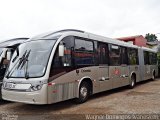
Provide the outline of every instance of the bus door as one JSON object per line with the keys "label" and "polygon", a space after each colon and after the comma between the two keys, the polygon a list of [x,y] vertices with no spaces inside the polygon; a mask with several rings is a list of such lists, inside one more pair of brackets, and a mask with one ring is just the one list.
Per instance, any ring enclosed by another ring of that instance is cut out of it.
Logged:
{"label": "bus door", "polygon": [[150,78],[151,74],[151,72],[149,62],[149,52],[148,51],[144,51],[144,63],[145,69],[144,78],[145,80]]}
{"label": "bus door", "polygon": [[99,43],[98,48],[98,60],[99,64],[98,69],[98,78],[100,86],[100,91],[103,91],[108,90],[112,88],[112,82],[109,78],[109,74],[108,59],[108,53],[109,55],[108,48],[108,44],[104,43]]}
{"label": "bus door", "polygon": [[130,51],[128,53],[129,67],[129,74],[130,72],[129,76],[130,75],[134,72],[136,75],[136,81],[137,83],[140,79],[140,70],[139,63],[138,50],[136,49],[131,48],[127,51]]}
{"label": "bus door", "polygon": [[121,61],[120,56],[121,58],[120,54],[121,56],[120,52],[121,54],[120,47],[118,45],[114,45],[110,44],[109,47],[109,56],[110,60],[109,63],[110,61],[109,72],[109,76],[111,80],[113,83],[113,88],[115,88],[120,87],[122,82],[121,77],[121,63],[120,63]]}
{"label": "bus door", "polygon": [[150,78],[151,74],[150,76],[151,70],[150,69],[150,65],[145,65],[145,80]]}
{"label": "bus door", "polygon": [[121,77],[120,75],[121,82],[121,86],[124,86],[129,84],[129,67],[126,65],[121,65]]}
{"label": "bus door", "polygon": [[114,88],[116,88],[121,86],[122,81],[120,75],[121,77],[121,66],[110,66],[109,69],[109,75],[111,76],[109,76],[112,82],[113,89]]}
{"label": "bus door", "polygon": [[121,76],[120,80],[121,78],[121,86],[124,86],[129,84],[129,73],[128,60],[127,48],[125,47],[121,47],[121,73],[120,78]]}

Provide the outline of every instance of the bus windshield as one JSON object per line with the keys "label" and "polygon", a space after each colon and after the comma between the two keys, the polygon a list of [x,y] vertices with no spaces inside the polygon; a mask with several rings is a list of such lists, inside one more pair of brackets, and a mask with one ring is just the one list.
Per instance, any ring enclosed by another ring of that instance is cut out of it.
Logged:
{"label": "bus windshield", "polygon": [[7,72],[6,77],[21,78],[38,77],[40,77],[44,75],[51,51],[56,41],[57,40],[51,39],[53,40],[43,40],[43,39],[41,40],[31,41],[21,44],[18,48],[14,53],[11,60],[10,65]]}

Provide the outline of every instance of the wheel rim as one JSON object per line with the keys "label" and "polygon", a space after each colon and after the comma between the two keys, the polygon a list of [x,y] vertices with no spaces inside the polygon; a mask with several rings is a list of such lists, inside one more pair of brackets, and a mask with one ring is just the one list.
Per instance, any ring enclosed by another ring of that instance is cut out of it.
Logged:
{"label": "wheel rim", "polygon": [[131,86],[133,87],[135,85],[135,81],[133,77],[132,76]]}
{"label": "wheel rim", "polygon": [[132,81],[131,85],[134,86],[134,80],[132,78]]}
{"label": "wheel rim", "polygon": [[88,92],[86,87],[81,87],[80,92],[81,95],[84,99],[86,97]]}
{"label": "wheel rim", "polygon": [[153,73],[152,79],[154,80],[155,79],[155,75]]}

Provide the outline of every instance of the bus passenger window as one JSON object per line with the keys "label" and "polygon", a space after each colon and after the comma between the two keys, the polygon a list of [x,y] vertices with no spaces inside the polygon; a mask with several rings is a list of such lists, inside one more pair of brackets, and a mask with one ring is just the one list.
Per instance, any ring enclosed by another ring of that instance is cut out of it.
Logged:
{"label": "bus passenger window", "polygon": [[57,77],[59,75],[63,75],[61,74],[71,70],[73,68],[71,68],[73,65],[73,59],[72,61],[73,57],[72,55],[74,44],[74,37],[70,36],[69,36],[67,37],[66,37],[62,40],[64,44],[65,48],[64,52],[64,56],[63,57],[59,56],[58,47],[57,48],[55,52],[55,55],[54,55],[51,67],[50,73],[50,77],[56,78],[55,77],[55,76]]}
{"label": "bus passenger window", "polygon": [[120,47],[115,45],[110,45],[110,55],[109,53],[110,60],[110,64],[111,66],[115,66],[120,65]]}
{"label": "bus passenger window", "polygon": [[80,39],[75,39],[75,50],[78,51],[88,51],[93,52],[93,42]]}
{"label": "bus passenger window", "polygon": [[138,65],[139,64],[138,59],[138,50],[134,49],[129,49],[128,55],[129,59],[129,64],[132,65]]}
{"label": "bus passenger window", "polygon": [[152,65],[156,65],[157,63],[157,54],[155,53],[150,52],[149,55],[149,63]]}
{"label": "bus passenger window", "polygon": [[84,40],[77,38],[75,40],[75,48],[74,55],[75,65],[78,66],[84,66],[93,65],[94,63],[94,57],[95,59],[94,54],[94,50],[93,43],[92,41]]}
{"label": "bus passenger window", "polygon": [[150,64],[149,57],[149,52],[145,51],[144,52],[144,63],[145,65],[149,65]]}
{"label": "bus passenger window", "polygon": [[153,55],[151,62],[152,60],[152,64],[155,65],[157,64],[157,54],[156,53],[153,53],[152,57]]}
{"label": "bus passenger window", "polygon": [[121,47],[121,62],[122,66],[123,64],[127,65],[128,63],[127,48],[123,47]]}
{"label": "bus passenger window", "polygon": [[65,46],[64,55],[62,58],[62,62],[64,67],[67,66],[65,67],[70,66],[72,66],[73,62],[72,64],[72,57],[74,45],[74,37],[68,36],[69,37],[65,37],[63,40],[64,46]]}
{"label": "bus passenger window", "polygon": [[72,64],[72,55],[74,44],[74,37],[70,36],[66,37],[62,40],[64,44],[65,48],[64,52],[64,56],[62,57],[61,58],[58,54],[58,47],[55,53],[54,59],[53,62],[53,67],[63,67],[72,66],[73,62]]}
{"label": "bus passenger window", "polygon": [[98,46],[98,56],[99,60],[97,61],[99,61],[99,65],[101,64],[105,65],[104,64],[108,65],[108,58],[109,54],[108,49],[108,44],[104,43],[99,43]]}

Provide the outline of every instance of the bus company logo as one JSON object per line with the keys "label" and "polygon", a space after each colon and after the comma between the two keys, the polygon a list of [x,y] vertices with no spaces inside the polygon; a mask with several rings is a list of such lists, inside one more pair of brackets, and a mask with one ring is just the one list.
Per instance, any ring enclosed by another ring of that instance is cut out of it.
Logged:
{"label": "bus company logo", "polygon": [[120,70],[119,69],[115,69],[113,72],[113,74],[118,75],[120,74]]}
{"label": "bus company logo", "polygon": [[81,69],[81,71],[82,73],[87,72],[91,72],[91,70],[87,69]]}

